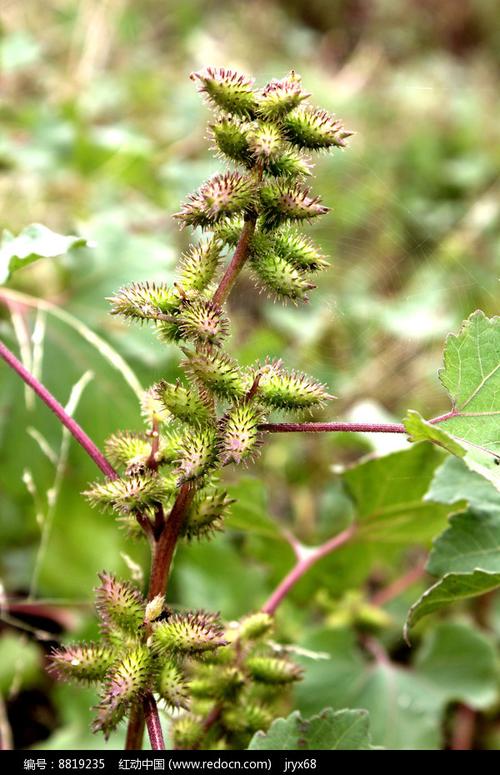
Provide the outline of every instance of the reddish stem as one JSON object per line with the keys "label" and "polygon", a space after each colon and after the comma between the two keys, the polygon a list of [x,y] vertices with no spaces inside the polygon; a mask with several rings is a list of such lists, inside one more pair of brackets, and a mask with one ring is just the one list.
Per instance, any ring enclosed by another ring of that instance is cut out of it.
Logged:
{"label": "reddish stem", "polygon": [[256,217],[249,217],[245,223],[233,256],[228,266],[212,299],[214,305],[221,306],[225,302],[236,280],[248,257],[250,242],[255,229],[256,221]]}
{"label": "reddish stem", "polygon": [[34,391],[58,418],[106,476],[110,479],[118,479],[118,474],[94,443],[72,417],[68,415],[63,407],[57,400],[23,365],[7,347],[0,340],[0,356]]}
{"label": "reddish stem", "polygon": [[144,715],[152,750],[165,750],[165,745],[156,702],[152,693],[147,693],[143,700],[143,707]]}
{"label": "reddish stem", "polygon": [[203,730],[206,734],[217,721],[221,717],[222,709],[220,705],[215,705],[209,713],[205,719],[203,723]]}
{"label": "reddish stem", "polygon": [[390,660],[388,655],[382,644],[372,636],[366,635],[361,638],[362,645],[371,655],[377,664],[382,665],[391,665]]}
{"label": "reddish stem", "polygon": [[[402,423],[365,423],[343,422],[328,422],[324,423],[316,422],[306,422],[304,423],[263,423],[258,426],[259,430],[274,433],[304,432],[309,433],[332,432],[353,432],[376,433],[397,433],[404,434],[408,432]],[[455,409],[447,413],[428,420],[432,424],[437,424],[460,415]]]}
{"label": "reddish stem", "polygon": [[147,467],[151,470],[155,472],[158,468],[158,462],[157,457],[159,450],[159,423],[157,418],[154,418],[152,425],[151,432],[151,449],[150,454],[146,462]]}
{"label": "reddish stem", "polygon": [[273,615],[278,607],[293,587],[311,567],[321,559],[333,552],[352,538],[356,530],[356,526],[352,525],[317,548],[308,550],[305,554],[302,549],[303,555],[281,582],[263,606],[261,610],[266,613]]}
{"label": "reddish stem", "polygon": [[135,704],[130,710],[128,724],[125,748],[125,750],[141,750],[145,724],[145,719],[143,710],[143,706],[139,704]]}
{"label": "reddish stem", "polygon": [[389,585],[381,589],[371,597],[371,603],[377,606],[383,606],[391,600],[400,596],[404,591],[422,578],[425,574],[426,559],[424,560]]}
{"label": "reddish stem", "polygon": [[165,594],[171,564],[175,548],[186,513],[193,499],[195,490],[188,484],[183,484],[180,489],[174,504],[162,531],[154,544],[152,562],[152,566],[148,594],[148,600],[152,600],[156,596]]}
{"label": "reddish stem", "polygon": [[471,750],[473,747],[476,728],[476,714],[474,710],[464,704],[458,704],[454,720],[454,725],[450,747],[451,750]]}
{"label": "reddish stem", "polygon": [[447,413],[441,415],[429,420],[428,422],[432,424],[437,424],[446,420],[451,419],[459,415],[460,413],[455,409],[453,409],[453,410]]}
{"label": "reddish stem", "polygon": [[258,426],[258,430],[274,433],[279,433],[304,432],[309,433],[332,432],[345,432],[406,433],[406,430],[402,424],[396,423],[388,423],[384,424],[378,423],[359,423],[339,422],[323,423],[308,422],[304,423],[263,423]]}

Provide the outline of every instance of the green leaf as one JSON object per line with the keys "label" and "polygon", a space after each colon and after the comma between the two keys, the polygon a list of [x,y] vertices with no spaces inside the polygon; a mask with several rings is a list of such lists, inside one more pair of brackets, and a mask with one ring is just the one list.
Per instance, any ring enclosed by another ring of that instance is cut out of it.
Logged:
{"label": "green leaf", "polygon": [[422,618],[450,604],[481,595],[493,590],[500,586],[500,573],[492,573],[480,570],[476,570],[470,573],[448,573],[425,592],[414,605],[410,608],[405,626],[405,636],[407,640],[410,631]]}
{"label": "green leaf", "polygon": [[445,531],[435,539],[426,569],[432,574],[443,577],[425,592],[409,611],[405,628],[406,633],[424,616],[449,604],[483,594],[500,585],[500,495],[483,477],[465,467],[464,462],[451,457],[438,471],[426,496],[426,501],[432,500],[450,504],[467,502],[471,505],[467,510],[452,515]]}
{"label": "green leaf", "polygon": [[369,720],[368,713],[363,710],[342,710],[335,712],[330,708],[326,708],[317,715],[307,720],[303,718],[299,711],[295,711],[286,718],[275,719],[267,733],[257,732],[250,743],[249,750],[366,750],[371,748],[369,732]]}
{"label": "green leaf", "polygon": [[433,424],[427,423],[414,412],[409,413],[405,422],[411,441],[427,440],[444,447],[453,454],[464,458],[468,466],[490,480],[500,491],[500,317],[487,318],[479,309],[464,322],[458,334],[450,334],[446,341],[444,352],[444,367],[440,372],[440,380],[450,396],[452,406],[450,414],[439,423],[439,429]]}
{"label": "green leaf", "polygon": [[380,663],[365,671],[359,690],[356,703],[367,709],[374,721],[373,728],[373,743],[394,749],[405,750],[436,748],[440,747],[440,724],[443,712],[443,702],[434,695],[430,686],[414,673],[391,663]]}
{"label": "green leaf", "polygon": [[409,440],[413,442],[430,441],[450,452],[458,457],[464,457],[465,453],[464,448],[438,425],[430,423],[422,418],[420,414],[413,410],[409,410],[406,417],[403,422],[408,435]]}
{"label": "green leaf", "polygon": [[402,451],[367,461],[346,472],[343,478],[356,505],[358,526],[357,540],[381,541],[392,544],[427,542],[445,525],[446,516],[450,509],[440,504],[425,502],[423,498],[429,487],[435,468],[441,461],[441,451],[423,443]]}
{"label": "green leaf", "polygon": [[229,495],[236,500],[232,505],[228,516],[225,521],[225,526],[229,529],[240,531],[249,532],[253,534],[284,541],[284,537],[280,531],[276,523],[270,516],[266,488],[260,480],[249,476],[241,478],[238,484],[230,485],[226,488]]}
{"label": "green leaf", "polygon": [[328,703],[337,711],[346,707],[363,709],[369,712],[371,737],[374,745],[395,749],[427,749],[441,747],[443,723],[447,706],[452,702],[466,702],[473,707],[484,708],[497,698],[498,680],[493,647],[488,638],[468,624],[439,623],[427,636],[409,664],[401,665],[394,663],[378,643],[381,653],[374,661],[360,648],[356,634],[348,629],[338,630],[324,629],[308,633],[301,645],[306,649],[328,654],[331,660],[316,662],[296,657],[306,667],[304,678],[295,688],[296,705],[306,717],[318,712]]}
{"label": "green leaf", "polygon": [[26,227],[16,236],[7,230],[3,231],[0,247],[0,284],[4,283],[9,279],[13,272],[43,258],[53,258],[65,254],[74,247],[92,246],[85,238],[72,235],[64,236],[52,231],[44,225],[35,223]]}
{"label": "green leaf", "polygon": [[497,685],[497,673],[495,648],[489,638],[477,630],[460,623],[444,622],[433,628],[418,655],[416,662],[416,669],[421,677],[425,677],[432,687],[432,691],[440,694],[445,702],[461,701],[473,708],[479,709],[486,708],[495,702],[498,694]]}
{"label": "green leaf", "polygon": [[442,576],[448,573],[470,573],[476,570],[480,570],[492,573],[500,573],[500,512],[482,512],[475,510],[470,510],[454,515],[450,519],[450,526],[435,540],[426,570],[434,576]]}
{"label": "green leaf", "polygon": [[[454,418],[456,427],[463,428],[466,434],[462,438],[470,438],[473,428],[470,422],[458,422],[464,418],[500,415],[500,409],[498,405],[500,398],[500,317],[488,319],[481,310],[477,310],[463,324],[457,335],[450,334],[447,339],[444,354],[444,367],[440,373],[440,380],[448,392],[452,401],[453,411],[460,413],[460,418]],[[496,449],[500,452],[500,440],[496,439]]]}
{"label": "green leaf", "polygon": [[440,744],[440,724],[444,708],[442,699],[433,694],[427,682],[423,683],[411,670],[401,668],[391,662],[375,663],[368,660],[360,650],[354,633],[348,630],[334,631],[323,630],[307,636],[302,645],[306,648],[331,654],[330,662],[304,662],[306,669],[304,679],[296,688],[295,692],[300,710],[308,714],[317,712],[328,702],[337,710],[347,706],[365,709],[370,713],[370,727],[373,744],[393,749],[420,749],[437,748]]}
{"label": "green leaf", "polygon": [[437,469],[429,490],[425,496],[425,500],[449,504],[454,504],[465,500],[472,507],[481,511],[500,511],[500,494],[484,477],[469,469],[462,460],[454,457],[448,459]]}

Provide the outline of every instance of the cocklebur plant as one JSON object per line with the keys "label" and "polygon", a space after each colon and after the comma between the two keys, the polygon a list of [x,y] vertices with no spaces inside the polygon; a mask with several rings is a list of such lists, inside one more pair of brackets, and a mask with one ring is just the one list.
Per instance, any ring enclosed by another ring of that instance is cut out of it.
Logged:
{"label": "cocklebur plant", "polygon": [[[344,147],[350,134],[335,117],[310,105],[297,73],[255,89],[251,80],[230,70],[210,68],[193,76],[214,114],[209,129],[216,154],[237,168],[214,175],[189,197],[175,217],[183,227],[201,227],[203,234],[180,258],[178,279],[172,284],[139,282],[118,290],[110,300],[112,313],[132,322],[149,323],[161,341],[177,343],[182,350],[184,379],[172,384],[162,379],[145,394],[142,408],[146,426],[144,435],[121,431],[109,438],[104,451],[120,475],[92,485],[86,493],[91,505],[114,512],[132,536],[148,535],[154,548],[153,569],[147,603],[138,590],[105,574],[97,591],[97,609],[102,625],[102,643],[61,648],[52,656],[52,670],[59,678],[99,683],[101,696],[93,729],[109,734],[128,712],[133,715],[145,697],[158,696],[174,714],[172,737],[176,747],[245,746],[255,732],[269,727],[277,701],[302,672],[292,661],[271,651],[264,640],[273,626],[269,613],[256,614],[225,630],[214,613],[169,611],[163,597],[167,574],[176,541],[206,538],[223,528],[224,516],[231,502],[219,479],[224,466],[246,464],[256,458],[262,441],[260,428],[274,411],[300,413],[320,407],[331,398],[325,387],[308,375],[286,368],[281,361],[267,361],[246,369],[224,349],[231,329],[224,303],[240,269],[247,260],[258,288],[283,301],[304,302],[314,286],[310,278],[328,265],[320,249],[294,225],[324,215],[328,210],[303,182],[311,174],[311,152]],[[157,562],[160,543],[171,528],[166,558]],[[234,254],[221,277],[220,266],[234,248]],[[178,524],[172,524],[181,503]],[[156,616],[147,615],[154,602]]]}
{"label": "cocklebur plant", "polygon": [[[105,456],[43,386],[0,341],[0,356],[37,392],[97,464],[107,479],[91,484],[85,494],[93,506],[113,513],[132,538],[147,537],[153,556],[147,594],[103,571],[95,599],[103,637],[99,642],[61,647],[52,656],[51,671],[59,678],[97,686],[100,696],[93,728],[107,735],[127,718],[127,748],[141,748],[145,720],[153,749],[165,747],[157,710],[158,699],[169,716],[172,742],[176,748],[241,748],[257,733],[263,733],[286,705],[289,688],[301,678],[301,669],[290,659],[290,650],[271,641],[274,613],[296,583],[316,562],[350,542],[367,540],[371,530],[391,530],[390,541],[395,543],[415,509],[421,516],[437,453],[429,473],[420,442],[430,442],[460,459],[469,472],[460,479],[459,497],[437,483],[432,496],[441,505],[463,500],[477,505],[477,484],[466,479],[479,475],[499,489],[500,320],[476,311],[446,343],[441,380],[451,399],[451,411],[427,421],[411,409],[402,423],[313,422],[306,416],[333,398],[326,387],[308,375],[286,367],[280,360],[266,360],[249,368],[241,365],[230,350],[230,323],[225,302],[241,270],[249,269],[258,290],[284,303],[303,304],[314,287],[311,278],[329,265],[319,248],[298,228],[328,211],[305,183],[312,169],[311,154],[344,147],[350,134],[334,116],[314,107],[295,72],[258,90],[247,77],[224,69],[209,68],[192,76],[213,112],[209,131],[215,151],[231,168],[214,176],[188,197],[176,217],[182,226],[200,228],[201,236],[180,258],[178,275],[174,284],[139,282],[118,290],[111,299],[111,312],[128,322],[149,325],[160,340],[180,346],[182,378],[174,382],[160,380],[143,394],[141,409],[146,424],[143,434],[121,430],[106,441]],[[356,515],[346,528],[316,548],[306,547],[288,535],[297,562],[258,611],[235,622],[223,622],[215,611],[179,611],[165,596],[174,553],[179,541],[205,540],[221,530],[232,501],[222,483],[226,466],[248,465],[258,454],[266,434],[277,432],[342,432],[404,433],[416,446],[406,452],[362,463],[343,475]],[[428,567],[439,579],[409,610],[406,638],[418,620],[452,600],[461,600],[500,587],[500,570],[490,558],[477,567],[459,553],[464,531],[463,516],[438,537]],[[359,629],[365,649],[379,659],[381,645],[373,642],[373,631],[387,626],[387,619],[363,592],[336,603],[329,623],[346,623]],[[489,522],[467,513],[467,536],[479,545],[492,543]],[[436,536],[421,519],[412,526],[426,541]],[[481,508],[498,509],[498,495],[489,493]],[[408,498],[394,499],[390,483],[408,490]],[[12,267],[21,259],[11,241]],[[20,240],[26,258],[37,254]],[[29,238],[47,239],[46,230]],[[274,413],[286,416],[277,422]]]}

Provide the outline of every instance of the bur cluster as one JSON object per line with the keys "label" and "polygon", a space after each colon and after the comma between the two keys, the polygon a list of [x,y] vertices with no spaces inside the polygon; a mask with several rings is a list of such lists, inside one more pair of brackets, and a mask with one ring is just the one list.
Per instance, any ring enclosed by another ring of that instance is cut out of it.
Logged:
{"label": "bur cluster", "polygon": [[[101,629],[100,642],[69,645],[53,650],[49,671],[56,677],[83,685],[95,685],[101,696],[95,710],[94,731],[102,731],[106,738],[136,705],[151,691],[161,701],[164,709],[175,717],[172,727],[172,737],[177,748],[201,747],[210,740],[219,747],[233,747],[246,742],[257,729],[267,728],[272,719],[270,708],[284,688],[300,678],[300,669],[285,657],[273,655],[264,639],[272,628],[271,618],[265,614],[256,614],[228,627],[224,626],[218,615],[201,611],[176,613],[168,608],[162,596],[158,596],[148,603],[136,587],[103,572],[96,593],[96,607]],[[204,715],[217,707],[216,723],[209,731],[203,723]]]}
{"label": "bur cluster", "polygon": [[[117,432],[106,443],[107,457],[119,472],[118,478],[92,484],[86,494],[92,505],[114,513],[132,536],[155,536],[167,519],[181,487],[188,486],[192,495],[181,528],[185,541],[209,537],[221,529],[232,500],[220,483],[221,472],[228,465],[248,464],[259,453],[262,426],[272,413],[310,413],[331,398],[325,386],[307,374],[286,368],[279,359],[243,367],[226,345],[231,330],[225,302],[237,272],[249,270],[259,290],[263,289],[276,300],[306,303],[313,277],[328,264],[319,247],[298,229],[329,211],[306,182],[312,171],[312,154],[344,147],[350,134],[333,114],[312,105],[295,71],[258,89],[250,78],[231,70],[210,67],[191,76],[213,113],[209,125],[212,146],[226,167],[189,196],[175,217],[181,226],[197,228],[197,239],[180,258],[176,282],[136,282],[121,288],[111,297],[111,313],[127,321],[149,325],[162,342],[176,343],[182,351],[181,378],[173,383],[162,379],[149,389],[141,402],[146,427],[143,433]],[[253,731],[267,728],[275,695],[299,676],[297,668],[280,657],[271,657],[260,647],[265,630],[261,620],[247,620],[234,639],[211,614],[168,612],[163,602],[155,619],[148,620],[147,608],[138,591],[106,575],[97,593],[104,640],[101,643],[70,647],[53,655],[54,669],[59,676],[100,683],[103,688],[95,728],[108,733],[146,691],[163,698],[168,707],[184,712],[174,721],[174,738],[180,747],[199,746],[208,734],[202,720],[204,712],[216,707],[215,743],[237,747]],[[250,621],[261,621],[263,632],[253,636]]]}

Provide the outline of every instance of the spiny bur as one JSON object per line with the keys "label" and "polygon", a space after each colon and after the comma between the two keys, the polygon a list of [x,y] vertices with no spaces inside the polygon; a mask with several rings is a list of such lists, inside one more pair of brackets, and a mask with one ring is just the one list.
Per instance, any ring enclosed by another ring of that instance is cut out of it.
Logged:
{"label": "spiny bur", "polygon": [[152,648],[158,653],[177,653],[194,656],[213,650],[225,645],[224,632],[221,624],[216,615],[199,612],[184,614],[174,614],[166,620],[155,624],[151,638]]}
{"label": "spiny bur", "polygon": [[228,497],[227,493],[219,488],[210,487],[203,490],[195,497],[181,529],[181,535],[189,540],[196,538],[210,537],[214,533],[223,529],[224,518],[227,514],[230,506],[233,500]]}

